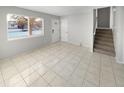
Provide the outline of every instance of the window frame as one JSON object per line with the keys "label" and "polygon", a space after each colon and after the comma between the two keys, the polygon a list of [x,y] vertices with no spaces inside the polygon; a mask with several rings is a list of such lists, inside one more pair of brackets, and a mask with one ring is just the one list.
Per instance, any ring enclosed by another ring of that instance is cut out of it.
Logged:
{"label": "window frame", "polygon": [[[11,38],[9,38],[8,29],[8,19],[7,18],[9,14],[11,14],[19,16],[24,16],[26,15],[20,15],[22,14],[11,13],[7,13],[6,18],[7,22],[6,26],[7,24],[7,40],[10,41],[16,40],[27,39],[39,37],[44,36],[44,32],[45,34],[44,29],[44,19],[40,17],[32,16],[26,16],[28,18],[28,29],[27,33],[28,31],[27,36],[23,37]],[[31,17],[36,18],[40,18],[42,21],[42,29],[41,34],[33,35],[34,34],[30,35],[29,32],[29,26],[30,28],[29,23],[29,18]]]}

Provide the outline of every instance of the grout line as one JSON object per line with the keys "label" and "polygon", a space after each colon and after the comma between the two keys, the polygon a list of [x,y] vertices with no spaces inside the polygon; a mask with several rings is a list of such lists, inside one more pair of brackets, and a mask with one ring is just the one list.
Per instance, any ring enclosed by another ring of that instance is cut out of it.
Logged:
{"label": "grout line", "polygon": [[[4,85],[6,88],[7,86],[5,81],[5,77],[4,79],[3,74],[1,70],[2,70],[0,67],[0,71],[3,79]],[[13,77],[12,75],[10,78]],[[17,74],[18,73],[14,74],[17,75]],[[12,60],[10,62],[13,60],[9,59]],[[13,65],[13,67],[14,67],[14,66]]]}
{"label": "grout line", "polygon": [[101,81],[102,69],[102,56],[101,58],[102,55],[100,53],[100,67],[99,71],[100,69],[99,74],[99,88],[101,85]]}
{"label": "grout line", "polygon": [[89,67],[91,63],[91,58],[90,56],[88,67],[87,66],[86,71],[84,75],[83,82],[82,81],[83,87],[85,83],[85,79],[87,75]]}
{"label": "grout line", "polygon": [[17,68],[15,64],[14,65],[14,66],[16,69],[18,73],[23,80],[27,87],[28,87],[28,85],[22,76],[20,72]]}
{"label": "grout line", "polygon": [[115,82],[116,88],[117,86],[117,82],[115,73],[114,68],[114,66],[112,65],[114,65],[112,61],[109,56],[110,61],[111,60],[111,62],[112,70]]}
{"label": "grout line", "polygon": [[[71,77],[78,67],[81,61],[81,58],[77,65],[73,71],[70,76]],[[67,81],[68,83],[68,80]]]}
{"label": "grout line", "polygon": [[3,76],[3,74],[1,70],[1,67],[0,69],[1,77],[2,77],[4,85],[6,88],[5,80]]}

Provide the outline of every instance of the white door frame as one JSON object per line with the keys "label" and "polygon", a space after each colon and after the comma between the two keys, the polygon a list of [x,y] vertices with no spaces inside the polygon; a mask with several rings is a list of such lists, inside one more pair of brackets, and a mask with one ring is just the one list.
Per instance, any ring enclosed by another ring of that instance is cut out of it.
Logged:
{"label": "white door frame", "polygon": [[62,17],[61,18],[61,41],[68,42],[68,22],[66,18]]}

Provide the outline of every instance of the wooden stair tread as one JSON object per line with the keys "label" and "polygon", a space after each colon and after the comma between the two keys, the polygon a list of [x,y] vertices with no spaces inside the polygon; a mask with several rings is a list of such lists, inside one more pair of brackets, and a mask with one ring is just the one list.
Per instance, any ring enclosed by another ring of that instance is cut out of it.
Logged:
{"label": "wooden stair tread", "polygon": [[114,51],[114,47],[107,46],[105,45],[95,44],[94,47],[97,48],[107,51]]}
{"label": "wooden stair tread", "polygon": [[98,35],[98,37],[109,38],[110,38],[111,40],[112,36],[106,35],[96,34],[96,38]]}
{"label": "wooden stair tread", "polygon": [[115,53],[114,52],[104,51],[103,50],[94,48],[94,52],[96,52],[104,54],[115,57]]}
{"label": "wooden stair tread", "polygon": [[101,33],[97,33],[96,35],[109,37],[113,37],[112,34],[107,34]]}
{"label": "wooden stair tread", "polygon": [[111,42],[102,41],[102,42],[98,40],[95,40],[95,44],[97,44],[109,46],[113,46],[113,43]]}
{"label": "wooden stair tread", "polygon": [[112,33],[112,29],[100,29],[98,28],[95,30],[100,31],[111,31]]}
{"label": "wooden stair tread", "polygon": [[112,32],[110,31],[100,31],[98,30],[95,32],[99,33],[108,34],[112,34]]}
{"label": "wooden stair tread", "polygon": [[110,34],[112,34],[112,32],[110,31],[95,31],[98,33]]}
{"label": "wooden stair tread", "polygon": [[114,41],[110,38],[108,38],[100,37],[96,36],[95,39],[101,41],[109,42],[113,42]]}

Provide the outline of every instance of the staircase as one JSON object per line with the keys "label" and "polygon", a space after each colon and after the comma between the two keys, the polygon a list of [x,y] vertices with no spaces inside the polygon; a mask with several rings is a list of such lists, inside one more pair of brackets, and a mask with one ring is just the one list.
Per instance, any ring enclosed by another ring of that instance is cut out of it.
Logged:
{"label": "staircase", "polygon": [[97,52],[105,54],[112,56],[115,56],[115,53],[113,40],[112,29],[96,29],[96,32],[94,44],[94,52]]}

